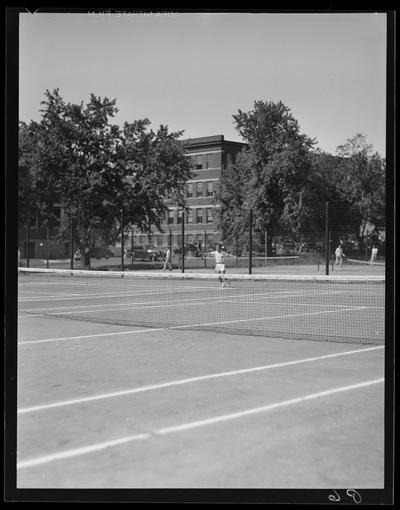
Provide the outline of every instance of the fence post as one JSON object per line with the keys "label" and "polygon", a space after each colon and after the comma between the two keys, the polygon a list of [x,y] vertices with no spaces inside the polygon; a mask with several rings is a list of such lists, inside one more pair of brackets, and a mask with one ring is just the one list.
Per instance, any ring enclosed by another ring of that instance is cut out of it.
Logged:
{"label": "fence post", "polygon": [[26,257],[27,263],[26,261],[26,266],[29,267],[29,263],[30,259],[29,254],[30,234],[30,220],[28,217],[27,224],[27,230],[26,235],[27,233],[26,244]]}
{"label": "fence post", "polygon": [[48,270],[49,268],[49,228],[47,225],[46,230],[46,266]]}
{"label": "fence post", "polygon": [[132,269],[133,271],[134,255],[134,233],[132,228],[131,231],[131,261]]}
{"label": "fence post", "polygon": [[235,265],[237,269],[239,266],[239,257],[238,252],[239,246],[238,239],[238,235],[236,232],[235,239],[235,252],[236,250]]}
{"label": "fence post", "polygon": [[208,231],[204,230],[204,268],[208,267],[207,266],[207,232]]}
{"label": "fence post", "polygon": [[121,219],[120,217],[121,225],[121,271],[124,271],[124,213],[122,208],[121,210]]}
{"label": "fence post", "polygon": [[183,274],[185,271],[185,252],[184,254],[185,242],[184,238],[185,232],[185,225],[184,227],[185,221],[185,213],[183,209],[182,214],[182,229],[181,234],[182,232],[181,248],[181,252],[182,268],[181,270]]}
{"label": "fence post", "polygon": [[267,247],[268,238],[267,237],[267,230],[266,228],[264,235],[264,244],[265,260],[265,265],[267,265],[268,250]]}
{"label": "fence post", "polygon": [[170,262],[172,269],[173,267],[173,260],[172,243],[172,233],[171,229],[169,229],[168,246],[169,251],[170,255]]}
{"label": "fence post", "polygon": [[74,267],[74,238],[73,223],[73,219],[71,215],[70,224],[70,248],[71,246],[70,255],[70,267],[72,271]]}
{"label": "fence post", "polygon": [[252,244],[253,246],[252,238],[253,222],[253,218],[252,209],[250,209],[249,214],[249,269],[248,267],[249,274],[252,274]]}
{"label": "fence post", "polygon": [[329,234],[329,221],[328,217],[329,213],[329,204],[330,203],[326,202],[325,207],[325,248],[326,255],[325,274],[329,276],[329,264],[330,252],[330,248],[329,241],[330,243]]}

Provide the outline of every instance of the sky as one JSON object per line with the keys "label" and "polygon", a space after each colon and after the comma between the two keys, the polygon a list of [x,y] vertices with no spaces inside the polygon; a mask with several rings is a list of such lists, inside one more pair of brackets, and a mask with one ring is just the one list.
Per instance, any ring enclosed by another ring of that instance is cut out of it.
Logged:
{"label": "sky", "polygon": [[95,13],[21,13],[19,40],[19,117],[21,121],[40,120],[40,110],[45,91],[57,88],[65,101],[75,103],[88,102],[91,94],[116,100],[119,111],[114,121],[119,124],[145,118],[150,119],[153,130],[166,123],[172,131],[184,131],[182,139],[223,134],[227,140],[242,141],[235,127],[233,116],[240,110],[247,112],[253,109],[255,101],[284,102],[299,123],[301,132],[316,139],[316,147],[333,154],[339,146],[358,133],[363,133],[375,151],[385,156],[386,118],[386,13],[370,13],[168,13],[121,10],[110,15],[105,11]]}

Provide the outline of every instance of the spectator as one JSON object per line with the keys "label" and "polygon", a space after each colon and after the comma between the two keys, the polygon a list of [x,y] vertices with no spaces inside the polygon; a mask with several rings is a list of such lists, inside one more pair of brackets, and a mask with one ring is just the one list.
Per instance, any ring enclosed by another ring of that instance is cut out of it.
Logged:
{"label": "spectator", "polygon": [[371,255],[370,264],[372,265],[377,262],[378,250],[377,246],[375,245],[373,245],[373,247],[371,251]]}

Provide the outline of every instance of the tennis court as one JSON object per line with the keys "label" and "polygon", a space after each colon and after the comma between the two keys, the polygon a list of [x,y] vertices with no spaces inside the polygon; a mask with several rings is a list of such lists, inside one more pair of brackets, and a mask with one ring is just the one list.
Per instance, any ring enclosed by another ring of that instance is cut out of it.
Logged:
{"label": "tennis court", "polygon": [[380,277],[330,278],[259,275],[233,275],[222,288],[215,275],[123,274],[111,273],[30,270],[19,274],[18,429],[18,487],[91,488],[328,488],[337,487],[382,488],[384,468],[384,280]]}

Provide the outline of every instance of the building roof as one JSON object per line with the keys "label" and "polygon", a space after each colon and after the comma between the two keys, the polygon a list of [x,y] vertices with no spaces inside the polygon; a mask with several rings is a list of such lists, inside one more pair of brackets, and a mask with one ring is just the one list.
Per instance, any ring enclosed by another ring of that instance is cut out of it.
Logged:
{"label": "building roof", "polygon": [[214,136],[209,136],[193,138],[190,138],[182,140],[183,145],[188,148],[199,148],[206,147],[221,146],[221,145],[241,148],[246,144],[239,142],[230,141],[224,139],[224,135],[212,135]]}

